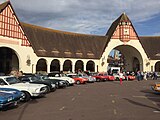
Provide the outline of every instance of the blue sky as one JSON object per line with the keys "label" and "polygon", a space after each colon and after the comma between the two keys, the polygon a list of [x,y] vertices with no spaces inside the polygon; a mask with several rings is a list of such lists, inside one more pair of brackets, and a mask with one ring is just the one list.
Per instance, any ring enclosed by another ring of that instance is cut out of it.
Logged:
{"label": "blue sky", "polygon": [[[126,13],[132,22],[139,36],[160,36],[160,0],[10,0],[15,11],[20,21],[41,26],[45,27],[64,31],[68,31],[77,33],[90,34],[101,35],[105,35],[108,29],[115,20],[124,12]],[[2,3],[7,0],[0,0],[0,3]]]}

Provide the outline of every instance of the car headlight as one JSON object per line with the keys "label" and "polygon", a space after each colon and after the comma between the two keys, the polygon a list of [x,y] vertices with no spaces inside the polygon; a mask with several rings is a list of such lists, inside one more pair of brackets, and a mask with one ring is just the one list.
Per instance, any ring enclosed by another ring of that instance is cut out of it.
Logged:
{"label": "car headlight", "polygon": [[40,90],[41,89],[37,88],[35,90],[36,93],[40,92]]}
{"label": "car headlight", "polygon": [[9,97],[8,99],[8,103],[9,102],[13,100],[13,97]]}
{"label": "car headlight", "polygon": [[40,90],[40,92],[46,92],[47,91],[47,87],[42,87]]}
{"label": "car headlight", "polygon": [[52,88],[56,87],[55,86],[55,84],[51,84]]}
{"label": "car headlight", "polygon": [[61,86],[63,84],[65,83],[62,81],[60,81]]}

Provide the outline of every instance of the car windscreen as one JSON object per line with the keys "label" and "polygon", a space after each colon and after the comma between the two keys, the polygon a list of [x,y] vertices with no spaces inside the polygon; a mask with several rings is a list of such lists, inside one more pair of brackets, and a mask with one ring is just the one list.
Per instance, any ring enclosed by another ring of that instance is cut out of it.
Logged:
{"label": "car windscreen", "polygon": [[35,81],[39,81],[41,80],[37,78],[39,77],[33,76],[29,78],[34,82]]}
{"label": "car windscreen", "polygon": [[20,80],[15,77],[10,77],[6,78],[6,81],[10,84],[15,84],[20,82]]}
{"label": "car windscreen", "polygon": [[44,80],[46,80],[51,79],[47,76],[42,76],[40,77]]}

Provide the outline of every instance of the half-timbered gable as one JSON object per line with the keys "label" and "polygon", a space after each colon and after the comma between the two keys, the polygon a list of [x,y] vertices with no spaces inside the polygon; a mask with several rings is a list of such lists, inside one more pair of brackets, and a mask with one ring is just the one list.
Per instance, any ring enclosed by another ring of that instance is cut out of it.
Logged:
{"label": "half-timbered gable", "polygon": [[126,42],[130,41],[131,40],[138,40],[138,36],[133,26],[131,21],[129,19],[125,13],[124,13],[115,21],[114,21],[107,33],[106,35],[109,35],[111,39],[118,39],[125,43]]}
{"label": "half-timbered gable", "polygon": [[[30,44],[25,35],[23,30],[17,17],[13,9],[11,3],[10,5],[10,1],[8,1],[0,5],[0,35],[6,37],[20,39],[21,41],[21,45],[24,46],[30,46]],[[14,43],[13,44],[17,42],[15,41],[16,42],[10,41],[9,42],[10,44]],[[8,44],[8,41],[3,41],[5,40],[1,41],[2,42],[7,42]]]}

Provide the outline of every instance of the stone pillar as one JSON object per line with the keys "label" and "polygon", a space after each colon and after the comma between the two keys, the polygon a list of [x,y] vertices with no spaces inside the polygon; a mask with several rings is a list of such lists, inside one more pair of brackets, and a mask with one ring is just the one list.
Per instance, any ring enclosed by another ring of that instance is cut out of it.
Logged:
{"label": "stone pillar", "polygon": [[50,73],[50,69],[51,61],[49,60],[48,59],[46,65],[47,63],[47,73]]}
{"label": "stone pillar", "polygon": [[83,64],[84,69],[83,67],[84,72],[85,70],[86,72],[86,67],[87,63],[85,61]]}
{"label": "stone pillar", "polygon": [[65,63],[61,61],[60,64],[60,71],[63,71],[63,65]]}

